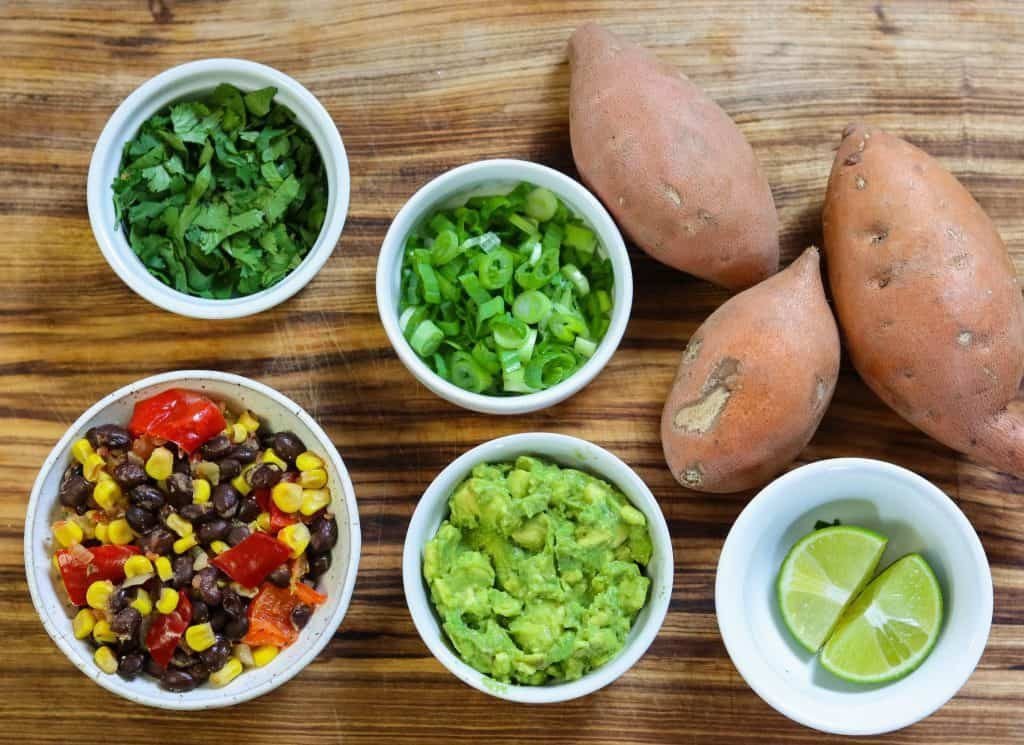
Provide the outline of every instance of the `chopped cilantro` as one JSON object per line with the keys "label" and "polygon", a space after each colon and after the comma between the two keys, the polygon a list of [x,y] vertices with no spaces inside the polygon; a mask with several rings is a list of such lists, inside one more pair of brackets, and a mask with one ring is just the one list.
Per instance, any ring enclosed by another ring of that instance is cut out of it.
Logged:
{"label": "chopped cilantro", "polygon": [[301,263],[319,234],[326,213],[327,185],[323,162],[310,134],[296,122],[293,112],[274,101],[275,87],[245,93],[224,83],[203,99],[176,103],[152,116],[124,147],[120,173],[113,185],[115,210],[131,246],[152,275],[177,291],[205,298],[229,298],[252,294],[276,284]]}

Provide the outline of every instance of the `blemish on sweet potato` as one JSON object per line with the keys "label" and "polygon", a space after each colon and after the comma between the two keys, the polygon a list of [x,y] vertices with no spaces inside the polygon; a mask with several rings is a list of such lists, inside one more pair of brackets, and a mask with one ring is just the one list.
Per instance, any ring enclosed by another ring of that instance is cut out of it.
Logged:
{"label": "blemish on sweet potato", "polygon": [[855,165],[861,162],[862,158],[860,152],[854,152],[847,157],[844,162],[846,166],[850,166]]}
{"label": "blemish on sweet potato", "polygon": [[970,346],[973,339],[973,335],[970,331],[964,330],[959,333],[957,337],[957,343],[962,347],[966,347]]}
{"label": "blemish on sweet potato", "polygon": [[719,361],[703,385],[701,396],[680,406],[673,415],[673,427],[691,433],[704,434],[713,429],[726,407],[736,385],[739,368],[739,360],[728,357]]}
{"label": "blemish on sweet potato", "polygon": [[663,191],[667,198],[677,207],[681,206],[682,200],[678,191],[669,184],[663,184]]}
{"label": "blemish on sweet potato", "polygon": [[683,363],[688,365],[693,363],[698,357],[703,342],[703,338],[693,337],[687,346],[683,356]]}
{"label": "blemish on sweet potato", "polygon": [[700,486],[703,481],[703,470],[700,463],[694,463],[689,465],[680,472],[678,479],[684,485],[695,488]]}
{"label": "blemish on sweet potato", "polygon": [[857,190],[863,190],[866,186],[866,179],[861,175],[857,175],[855,182],[855,186]]}

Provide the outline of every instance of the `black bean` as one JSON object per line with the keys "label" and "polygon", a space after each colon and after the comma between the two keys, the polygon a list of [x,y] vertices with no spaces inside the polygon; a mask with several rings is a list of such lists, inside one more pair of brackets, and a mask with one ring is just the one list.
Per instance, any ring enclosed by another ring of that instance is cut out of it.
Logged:
{"label": "black bean", "polygon": [[192,666],[188,668],[189,673],[196,679],[198,683],[203,683],[210,677],[210,671],[207,667],[201,660],[197,660]]}
{"label": "black bean", "polygon": [[128,507],[125,514],[125,518],[131,528],[138,533],[143,534],[153,529],[157,524],[157,518],[154,513],[146,510],[134,505]]}
{"label": "black bean", "polygon": [[181,517],[190,522],[196,523],[216,516],[212,506],[208,503],[200,504],[190,503],[181,507],[178,512]]}
{"label": "black bean", "polygon": [[133,488],[130,493],[130,500],[132,504],[155,513],[165,506],[165,498],[163,493],[157,488],[150,484],[143,484]]}
{"label": "black bean", "polygon": [[310,560],[308,576],[313,579],[318,578],[327,572],[331,564],[331,554],[328,553],[315,556]]}
{"label": "black bean", "polygon": [[175,535],[165,528],[161,526],[157,526],[142,536],[139,540],[139,547],[145,553],[150,553],[160,555],[164,555],[169,554],[176,539]]}
{"label": "black bean", "polygon": [[219,475],[221,483],[229,481],[240,474],[242,467],[240,462],[232,458],[226,458],[219,463]]}
{"label": "black bean", "polygon": [[259,455],[260,451],[259,446],[255,439],[249,438],[233,448],[230,454],[230,458],[237,461],[242,464],[248,464],[254,462]]}
{"label": "black bean", "polygon": [[186,555],[175,557],[172,563],[173,576],[171,582],[174,587],[178,589],[182,589],[191,586],[194,574],[192,558]]}
{"label": "black bean", "polygon": [[193,494],[193,489],[191,476],[187,473],[175,472],[166,481],[169,502],[176,507],[182,507],[191,503]]}
{"label": "black bean", "polygon": [[141,587],[151,598],[158,598],[163,585],[162,581],[158,575],[154,574],[151,578],[144,583]]}
{"label": "black bean", "polygon": [[223,609],[217,609],[211,613],[210,622],[212,629],[216,632],[220,632],[225,626],[231,618]]}
{"label": "black bean", "polygon": [[292,432],[286,431],[277,433],[273,436],[272,446],[276,454],[282,459],[289,463],[294,463],[295,459],[307,449],[300,438]]}
{"label": "black bean", "polygon": [[190,672],[178,669],[168,669],[163,674],[160,681],[161,686],[167,690],[174,692],[184,692],[192,690],[200,683]]}
{"label": "black bean", "polygon": [[129,432],[123,427],[113,424],[105,424],[90,429],[86,434],[86,438],[94,448],[105,447],[112,450],[122,450],[128,448],[132,442],[132,438]]}
{"label": "black bean", "polygon": [[226,623],[223,630],[223,634],[231,641],[239,641],[248,633],[249,627],[249,622],[247,616],[243,615],[238,617],[233,618]]}
{"label": "black bean", "polygon": [[206,603],[201,600],[192,600],[192,609],[191,624],[199,624],[207,622],[210,617],[210,613],[209,608]]}
{"label": "black bean", "polygon": [[191,475],[191,461],[188,455],[178,452],[175,456],[172,466],[172,473],[181,473]]}
{"label": "black bean", "polygon": [[261,489],[268,489],[273,487],[281,480],[283,473],[280,467],[272,463],[265,463],[256,468],[249,477],[249,481],[254,488]]}
{"label": "black bean", "polygon": [[108,602],[108,607],[111,612],[116,613],[126,607],[127,607],[130,601],[128,591],[123,588],[119,588],[110,595]]}
{"label": "black bean", "polygon": [[196,533],[198,541],[203,544],[208,544],[216,540],[222,540],[227,534],[231,527],[231,522],[222,518],[216,518],[205,522],[200,523],[196,529]]}
{"label": "black bean", "polygon": [[214,507],[218,514],[225,518],[230,519],[236,515],[242,496],[239,491],[227,483],[220,483],[214,489],[212,495],[212,500]]}
{"label": "black bean", "polygon": [[186,668],[194,664],[196,660],[191,651],[183,645],[175,648],[169,663],[169,667],[178,668]]}
{"label": "black bean", "polygon": [[236,546],[247,538],[251,533],[250,529],[245,525],[237,525],[230,529],[225,540],[232,547]]}
{"label": "black bean", "polygon": [[288,564],[282,564],[268,574],[267,579],[275,585],[282,588],[290,586],[291,573]]}
{"label": "black bean", "polygon": [[231,451],[233,444],[229,438],[223,434],[219,434],[206,442],[201,448],[200,452],[204,459],[214,461],[222,459]]}
{"label": "black bean", "polygon": [[85,505],[92,493],[93,485],[83,477],[81,464],[73,463],[67,467],[62,477],[58,493],[60,504],[70,508],[76,508]]}
{"label": "black bean", "polygon": [[235,518],[243,522],[251,522],[259,516],[261,509],[258,502],[254,496],[247,496],[241,502]]}
{"label": "black bean", "polygon": [[310,527],[310,537],[309,548],[311,553],[316,554],[323,554],[327,553],[337,544],[338,538],[338,530],[335,518],[327,518],[322,516],[314,520]]}
{"label": "black bean", "polygon": [[147,482],[148,477],[143,467],[136,463],[129,461],[124,461],[113,470],[113,478],[123,489],[129,490]]}
{"label": "black bean", "polygon": [[145,659],[144,666],[146,673],[156,678],[161,678],[166,668],[158,664],[157,662],[147,655]]}
{"label": "black bean", "polygon": [[138,631],[138,629],[134,635],[123,639],[119,639],[117,643],[117,652],[118,658],[141,650],[141,644]]}
{"label": "black bean", "polygon": [[232,654],[232,645],[228,640],[221,638],[214,642],[214,644],[199,654],[200,660],[208,670],[216,671],[223,667]]}
{"label": "black bean", "polygon": [[291,620],[297,629],[301,629],[305,627],[312,615],[312,607],[304,603],[300,603],[293,608],[291,614]]}
{"label": "black bean", "polygon": [[112,631],[120,636],[133,637],[137,634],[142,618],[141,614],[136,608],[130,607],[126,607],[116,613],[110,623],[110,627]]}
{"label": "black bean", "polygon": [[230,588],[223,588],[222,595],[221,606],[225,612],[234,617],[238,617],[244,613],[246,609],[241,597],[237,592]]}
{"label": "black bean", "polygon": [[219,571],[214,567],[208,567],[197,572],[193,578],[192,583],[193,588],[198,591],[202,600],[209,606],[214,607],[220,605],[222,598],[222,592],[217,583]]}
{"label": "black bean", "polygon": [[145,656],[141,653],[137,652],[132,652],[121,657],[118,663],[117,673],[125,678],[131,679],[143,670]]}

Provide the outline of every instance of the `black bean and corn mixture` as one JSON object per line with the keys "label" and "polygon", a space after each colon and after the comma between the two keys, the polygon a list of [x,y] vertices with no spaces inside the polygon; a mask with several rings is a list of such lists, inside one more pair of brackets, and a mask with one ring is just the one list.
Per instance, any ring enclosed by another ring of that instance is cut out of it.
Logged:
{"label": "black bean and corn mixture", "polygon": [[63,475],[58,496],[66,514],[51,527],[59,547],[53,560],[71,603],[79,609],[73,619],[74,636],[93,644],[95,664],[106,673],[131,678],[143,673],[155,677],[166,690],[184,693],[207,681],[216,686],[227,685],[247,667],[263,667],[295,640],[325,596],[313,587],[328,569],[338,537],[324,461],[291,432],[269,432],[249,410],[235,416],[223,405],[192,391],[172,389],[137,404],[128,427],[110,423],[92,428],[72,446],[73,459]]}

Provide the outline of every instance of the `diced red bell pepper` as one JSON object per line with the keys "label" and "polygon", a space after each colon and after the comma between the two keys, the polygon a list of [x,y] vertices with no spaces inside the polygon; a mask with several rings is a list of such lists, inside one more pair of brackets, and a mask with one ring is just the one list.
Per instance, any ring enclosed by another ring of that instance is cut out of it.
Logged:
{"label": "diced red bell pepper", "polygon": [[289,646],[298,636],[298,631],[291,621],[291,612],[299,601],[288,588],[281,588],[271,583],[263,583],[259,592],[249,605],[248,611],[249,629],[242,642],[251,646],[273,645],[279,647]]}
{"label": "diced red bell pepper", "polygon": [[257,530],[237,545],[211,559],[211,563],[241,585],[250,588],[258,587],[270,572],[288,559],[292,549],[272,536]]}
{"label": "diced red bell pepper", "polygon": [[170,389],[136,404],[129,426],[131,433],[137,437],[145,434],[173,442],[190,454],[207,441],[225,429],[226,421],[220,408],[209,398],[196,392],[179,389]]}
{"label": "diced red bell pepper", "polygon": [[297,582],[292,589],[293,593],[299,601],[308,605],[317,606],[325,603],[327,599],[327,595],[320,593],[309,586],[302,582]]}
{"label": "diced red bell pepper", "polygon": [[171,659],[178,644],[189,624],[192,616],[192,608],[187,593],[183,590],[179,590],[179,600],[175,610],[168,614],[157,614],[153,620],[146,635],[145,644],[153,660],[162,667],[166,667]]}
{"label": "diced red bell pepper", "polygon": [[[107,580],[118,584],[125,579],[124,563],[131,556],[140,553],[140,549],[132,545],[103,545],[90,548],[62,549],[55,553],[62,580],[70,600],[76,606],[86,606],[86,591],[93,582]],[[78,551],[88,551],[92,556],[92,561],[84,561]]]}
{"label": "diced red bell pepper", "polygon": [[271,534],[275,535],[283,528],[289,525],[295,524],[299,521],[297,515],[286,513],[279,509],[276,504],[271,501],[269,512],[270,513],[269,530]]}

